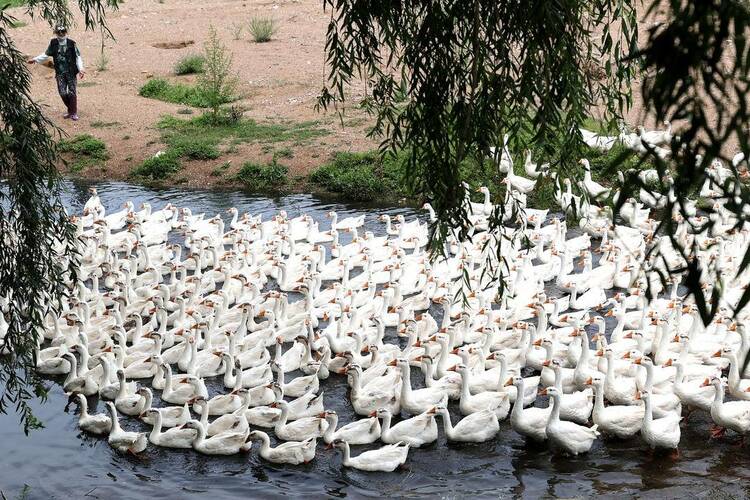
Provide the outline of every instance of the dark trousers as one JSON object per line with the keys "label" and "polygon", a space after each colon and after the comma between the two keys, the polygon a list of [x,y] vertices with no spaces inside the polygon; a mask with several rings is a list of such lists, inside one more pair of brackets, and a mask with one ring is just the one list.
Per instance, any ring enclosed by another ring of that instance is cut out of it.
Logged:
{"label": "dark trousers", "polygon": [[66,106],[69,114],[72,115],[77,114],[77,85],[76,74],[60,73],[56,75],[56,78],[59,95]]}

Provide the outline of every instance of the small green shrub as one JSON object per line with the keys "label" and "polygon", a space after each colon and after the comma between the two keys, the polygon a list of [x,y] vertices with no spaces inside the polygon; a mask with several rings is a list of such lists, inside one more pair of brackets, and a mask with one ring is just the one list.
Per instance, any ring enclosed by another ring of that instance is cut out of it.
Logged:
{"label": "small green shrub", "polygon": [[174,75],[183,75],[194,74],[203,72],[205,61],[205,56],[198,54],[194,54],[190,55],[187,55],[176,62],[174,69]]}
{"label": "small green shrub", "polygon": [[262,43],[270,41],[278,29],[276,22],[274,19],[266,17],[253,17],[249,24],[249,31],[256,43]]}
{"label": "small green shrub", "polygon": [[180,83],[174,84],[160,78],[152,78],[140,89],[139,94],[143,97],[151,98],[167,102],[186,105],[201,108],[208,107],[209,102],[197,87]]}
{"label": "small green shrub", "polygon": [[94,165],[102,165],[109,157],[105,143],[99,139],[87,134],[82,134],[69,139],[64,139],[59,142],[58,148],[61,153],[69,154],[71,157],[70,169],[75,172],[80,171],[87,167]]}
{"label": "small green shrub", "polygon": [[288,167],[278,164],[275,160],[267,164],[262,164],[251,162],[246,162],[237,174],[236,178],[244,184],[249,189],[253,191],[277,191],[285,185],[287,181]]}
{"label": "small green shrub", "polygon": [[356,201],[372,201],[377,199],[392,198],[405,195],[406,191],[401,181],[403,175],[404,161],[402,156],[381,156],[378,152],[356,153],[341,152],[334,155],[332,161],[320,167],[310,175],[310,180],[331,192],[340,194],[345,198]]}
{"label": "small green shrub", "polygon": [[156,156],[154,156],[143,161],[141,165],[132,171],[132,175],[153,180],[163,180],[180,170],[181,166],[178,157],[173,153],[168,151]]}
{"label": "small green shrub", "polygon": [[204,70],[198,81],[198,91],[206,103],[206,107],[211,107],[212,115],[215,120],[219,118],[222,105],[234,100],[238,82],[238,78],[232,73],[232,67],[233,55],[219,38],[214,26],[210,26],[208,37],[204,45]]}

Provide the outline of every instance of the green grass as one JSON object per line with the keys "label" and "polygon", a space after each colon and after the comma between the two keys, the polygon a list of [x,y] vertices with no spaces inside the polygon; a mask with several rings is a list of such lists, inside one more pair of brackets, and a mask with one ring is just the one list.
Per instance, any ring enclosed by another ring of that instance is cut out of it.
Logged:
{"label": "green grass", "polygon": [[10,22],[10,27],[15,29],[24,27],[28,25],[28,23],[22,20],[15,20]]}
{"label": "green grass", "polygon": [[[305,122],[294,124],[285,124],[259,123],[250,119],[233,119],[229,114],[223,115],[217,122],[209,113],[189,119],[180,119],[173,116],[164,117],[157,125],[161,132],[161,140],[166,146],[165,153],[157,158],[151,158],[132,171],[132,175],[152,180],[164,180],[181,169],[181,162],[188,160],[214,160],[222,155],[221,145],[230,144],[226,151],[231,151],[235,145],[245,143],[266,143],[270,144],[288,141],[298,143],[304,143],[327,134],[326,130],[318,128],[317,122]],[[269,186],[274,183],[266,182]]]}
{"label": "green grass", "polygon": [[106,146],[104,142],[88,134],[82,134],[69,139],[64,139],[60,141],[58,147],[60,152],[69,156],[69,167],[72,172],[78,172],[90,166],[103,166],[104,162],[109,159],[109,155]]}
{"label": "green grass", "polygon": [[248,30],[256,43],[264,43],[270,41],[278,29],[276,22],[274,19],[266,17],[253,17],[249,24]]}
{"label": "green grass", "polygon": [[3,9],[10,8],[14,8],[24,6],[28,3],[27,0],[0,0],[0,5]]}
{"label": "green grass", "polygon": [[154,156],[143,161],[143,163],[131,172],[131,175],[154,181],[163,180],[169,177],[181,169],[180,159],[175,153],[168,151],[158,156]]}
{"label": "green grass", "polygon": [[323,165],[311,173],[309,180],[330,192],[340,194],[343,198],[356,201],[371,201],[407,195],[402,181],[404,166],[404,156],[387,156],[383,157],[376,152],[357,153],[339,152],[334,155],[332,161]]}
{"label": "green grass", "polygon": [[202,73],[204,68],[205,60],[205,56],[198,54],[191,54],[183,57],[175,63],[174,72],[175,75],[184,75]]}
{"label": "green grass", "polygon": [[160,100],[166,102],[185,105],[200,108],[204,108],[208,107],[208,101],[197,86],[180,83],[172,83],[166,80],[159,78],[153,78],[140,88],[139,96]]}
{"label": "green grass", "polygon": [[279,191],[286,185],[287,181],[288,168],[280,164],[274,159],[270,163],[264,164],[250,162],[246,162],[237,174],[236,179],[243,183],[246,188],[255,192],[260,192]]}

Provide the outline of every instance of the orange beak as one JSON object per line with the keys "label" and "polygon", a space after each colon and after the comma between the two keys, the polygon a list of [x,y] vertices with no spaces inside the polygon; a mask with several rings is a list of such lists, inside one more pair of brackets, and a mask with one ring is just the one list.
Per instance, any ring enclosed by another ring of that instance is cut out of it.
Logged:
{"label": "orange beak", "polygon": [[706,387],[710,385],[711,385],[710,380],[707,378],[706,377],[701,385],[701,387]]}

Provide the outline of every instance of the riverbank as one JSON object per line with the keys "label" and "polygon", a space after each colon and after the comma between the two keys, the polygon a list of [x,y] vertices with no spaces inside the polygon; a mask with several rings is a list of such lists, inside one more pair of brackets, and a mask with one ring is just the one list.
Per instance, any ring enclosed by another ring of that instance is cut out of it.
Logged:
{"label": "riverbank", "polygon": [[[363,111],[350,107],[343,122],[333,113],[317,113],[314,108],[317,93],[324,81],[324,39],[328,17],[317,0],[277,3],[255,0],[213,0],[197,3],[186,0],[132,0],[121,4],[119,10],[108,14],[107,21],[116,39],[104,41],[104,59],[101,55],[101,38],[99,32],[83,32],[81,18],[69,35],[78,43],[87,66],[87,75],[79,84],[80,122],[62,120],[63,106],[56,92],[52,69],[40,66],[32,67],[32,93],[54,123],[70,137],[89,134],[106,144],[108,159],[95,167],[66,173],[92,180],[128,180],[135,168],[165,149],[159,124],[164,116],[192,117],[202,112],[198,109],[139,96],[140,88],[154,77],[191,86],[195,81],[195,75],[175,76],[173,70],[176,63],[185,56],[202,52],[209,24],[215,26],[222,41],[232,53],[239,84],[237,106],[242,108],[246,118],[267,126],[307,123],[324,132],[304,140],[294,137],[269,145],[253,141],[221,144],[221,158],[186,161],[174,181],[188,188],[226,186],[247,161],[266,165],[281,153],[291,179],[305,175],[328,160],[333,151],[368,151],[377,145],[366,137],[367,121]],[[11,9],[21,22],[11,35],[25,55],[36,55],[43,52],[51,36],[45,23],[31,20],[21,9]],[[249,22],[255,16],[275,19],[277,30],[269,43],[255,43],[249,32]],[[352,103],[364,96],[364,88],[355,84],[351,89]],[[224,168],[224,175],[211,175],[218,169]]]}
{"label": "riverbank", "polygon": [[[263,0],[211,0],[197,4],[188,0],[131,0],[106,17],[116,40],[106,40],[102,49],[100,33],[82,31],[80,18],[69,34],[79,45],[87,65],[87,76],[79,83],[80,121],[62,120],[63,107],[56,92],[51,68],[33,67],[32,94],[71,141],[92,137],[103,144],[95,161],[80,161],[68,154],[71,163],[61,168],[66,175],[89,180],[124,180],[154,184],[166,184],[189,188],[248,188],[249,173],[262,173],[262,183],[271,184],[284,173],[284,192],[316,191],[331,188],[308,181],[315,170],[333,161],[338,153],[363,153],[375,150],[378,142],[366,138],[370,119],[355,105],[364,95],[364,87],[356,81],[349,90],[349,106],[342,121],[336,113],[315,112],[316,97],[325,80],[324,47],[328,16],[316,0],[276,3]],[[182,127],[183,138],[176,137],[175,120],[198,121],[202,109],[140,96],[142,87],[157,78],[185,88],[195,84],[195,74],[176,75],[175,66],[184,58],[202,52],[209,24],[216,27],[219,37],[233,55],[239,86],[234,107],[243,111],[243,123],[222,136],[198,127]],[[45,23],[31,20],[21,9],[13,9],[20,22],[11,34],[21,50],[30,56],[43,52],[51,35]],[[249,29],[250,20],[257,17],[273,18],[277,30],[268,43],[255,43]],[[631,114],[633,123],[643,121],[637,98]],[[269,189],[252,180],[250,188],[264,192],[279,191],[274,185]],[[350,175],[349,181],[364,181],[368,190],[373,187],[359,169],[360,178]],[[204,144],[184,150],[191,139]],[[164,168],[170,175],[160,175]],[[183,149],[175,150],[178,141]]]}

